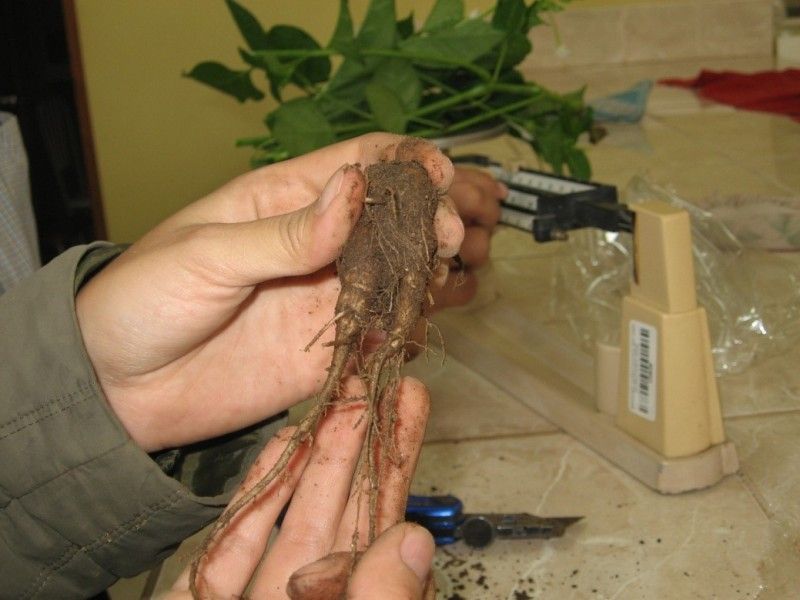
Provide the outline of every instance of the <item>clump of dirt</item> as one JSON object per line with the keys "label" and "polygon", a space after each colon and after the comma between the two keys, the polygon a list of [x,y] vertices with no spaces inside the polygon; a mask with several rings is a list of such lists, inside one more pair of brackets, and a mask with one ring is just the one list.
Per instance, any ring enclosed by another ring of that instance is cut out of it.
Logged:
{"label": "clump of dirt", "polygon": [[[198,568],[218,533],[246,506],[280,475],[299,446],[314,437],[318,424],[332,403],[337,402],[342,378],[349,365],[354,365],[366,389],[367,431],[355,477],[369,483],[369,544],[375,539],[380,475],[380,466],[395,459],[393,441],[396,418],[396,392],[406,344],[410,339],[428,297],[428,285],[437,260],[437,241],[433,224],[439,196],[424,167],[413,160],[375,163],[366,169],[367,197],[364,208],[337,262],[337,269],[341,287],[332,321],[336,326],[333,355],[326,380],[312,407],[299,424],[288,445],[272,469],[246,494],[226,509],[213,526],[191,567],[190,586],[193,596],[198,599]],[[362,351],[367,336],[379,331],[380,344],[371,353]],[[353,561],[357,556],[359,531],[353,535]],[[340,596],[330,589],[332,598]]]}

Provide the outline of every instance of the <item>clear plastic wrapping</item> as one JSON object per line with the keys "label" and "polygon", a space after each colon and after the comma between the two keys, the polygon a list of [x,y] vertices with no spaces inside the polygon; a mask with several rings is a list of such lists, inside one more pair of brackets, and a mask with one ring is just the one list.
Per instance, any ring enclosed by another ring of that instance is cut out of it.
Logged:
{"label": "clear plastic wrapping", "polygon": [[[682,198],[672,190],[655,184],[642,177],[636,177],[628,185],[622,198],[628,204],[657,199],[686,210],[691,217],[698,302],[707,310],[715,367],[718,374],[742,372],[759,357],[776,354],[800,338],[800,264],[793,255],[775,255],[744,246],[721,219]],[[592,350],[595,342],[618,344],[621,301],[628,289],[632,270],[632,244],[630,235],[583,230],[570,233],[569,250],[560,256],[554,272],[553,310],[565,317],[588,351]]]}

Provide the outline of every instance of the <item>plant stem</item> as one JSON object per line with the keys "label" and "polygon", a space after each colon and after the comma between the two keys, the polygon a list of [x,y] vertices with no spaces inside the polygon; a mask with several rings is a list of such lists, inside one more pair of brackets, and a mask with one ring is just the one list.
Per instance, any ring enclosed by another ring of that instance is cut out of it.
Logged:
{"label": "plant stem", "polygon": [[394,58],[401,58],[409,60],[446,65],[453,67],[458,67],[470,71],[486,82],[492,81],[492,74],[487,70],[467,62],[442,56],[421,54],[401,50],[383,49],[362,49],[361,54],[365,56],[372,56]]}
{"label": "plant stem", "polygon": [[504,40],[502,44],[501,50],[492,75],[492,81],[493,83],[497,82],[505,57],[507,53],[508,45],[508,41]]}
{"label": "plant stem", "polygon": [[493,92],[504,92],[522,95],[543,94],[547,95],[546,91],[542,88],[534,84],[513,84],[498,82],[491,84],[491,88]]}
{"label": "plant stem", "polygon": [[411,115],[415,117],[423,116],[459,104],[463,102],[486,94],[489,86],[481,85],[477,85],[471,89],[427,105],[416,110]]}
{"label": "plant stem", "polygon": [[[342,108],[345,112],[349,112],[355,114],[363,119],[368,120],[374,124],[371,113],[337,99],[333,96],[328,96],[327,99],[333,102],[338,106]],[[420,124],[435,127],[438,123],[432,120],[423,118],[415,115],[408,115],[409,120]]]}
{"label": "plant stem", "polygon": [[333,128],[334,133],[339,134],[346,134],[363,130],[373,131],[379,128],[376,122],[371,120],[362,121],[338,126]]}
{"label": "plant stem", "polygon": [[259,146],[273,139],[270,135],[265,135],[263,136],[254,136],[250,137],[240,138],[235,141],[235,147]]}
{"label": "plant stem", "polygon": [[365,119],[371,119],[373,115],[369,112],[359,108],[355,105],[342,101],[335,97],[335,95],[330,94],[325,96],[326,101],[333,103],[344,111],[351,113]]}
{"label": "plant stem", "polygon": [[[420,78],[426,81],[430,84],[439,87],[446,92],[453,95],[460,93],[459,91],[434,77],[427,74],[421,73]],[[470,105],[477,109],[484,110],[493,110],[490,106],[486,105],[482,100],[474,99],[476,100],[466,100]]]}
{"label": "plant stem", "polygon": [[525,107],[539,99],[531,97],[519,101],[464,120],[448,129],[450,131],[458,131],[472,126],[487,120],[490,120],[498,116],[501,116]]}
{"label": "plant stem", "polygon": [[420,72],[419,75],[420,79],[424,81],[433,86],[438,87],[450,94],[454,94],[461,93],[453,87],[448,85],[442,81],[435,77],[429,74],[424,72]]}
{"label": "plant stem", "polygon": [[539,100],[539,97],[529,97],[522,100],[500,107],[461,121],[445,128],[414,131],[414,135],[422,137],[428,137],[434,135],[445,135],[454,133],[497,117],[504,117],[506,114],[520,109]]}
{"label": "plant stem", "polygon": [[[446,65],[453,67],[458,67],[472,72],[484,81],[488,82],[492,80],[492,73],[482,68],[461,60],[441,56],[422,54],[405,51],[401,49],[388,49],[366,48],[360,50],[360,55],[365,56],[396,58]],[[311,50],[293,49],[252,51],[253,55],[259,57],[296,58],[306,59],[316,57],[328,57],[342,54],[333,48],[321,48]]]}
{"label": "plant stem", "polygon": [[331,56],[339,54],[337,51],[331,48],[320,48],[318,49],[284,49],[262,50],[255,50],[250,53],[254,56],[259,57],[294,58],[298,58],[305,59],[309,58]]}
{"label": "plant stem", "polygon": [[[491,83],[485,85],[481,84],[477,85],[469,90],[461,92],[423,107],[410,114],[414,117],[424,116],[452,106],[471,101],[479,97],[490,95],[495,92],[503,92],[532,97],[542,97],[555,96],[548,92],[538,86],[519,84]],[[452,93],[449,88],[447,91]]]}

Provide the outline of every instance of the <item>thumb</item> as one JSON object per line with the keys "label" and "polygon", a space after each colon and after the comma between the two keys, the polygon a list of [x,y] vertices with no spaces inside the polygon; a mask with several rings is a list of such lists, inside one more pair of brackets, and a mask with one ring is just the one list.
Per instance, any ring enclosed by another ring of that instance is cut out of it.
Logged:
{"label": "thumb", "polygon": [[435,547],[430,533],[420,526],[410,523],[401,523],[389,529],[378,537],[358,562],[348,589],[348,598],[354,600],[364,600],[378,598],[385,600],[422,600],[430,571]]}
{"label": "thumb", "polygon": [[253,285],[276,278],[309,274],[329,264],[338,257],[361,211],[366,191],[366,179],[357,165],[344,165],[332,176],[316,201],[293,212],[248,222],[238,223],[214,224],[203,226],[204,233],[197,242],[195,256],[197,261],[210,261],[205,264],[223,277],[223,284],[241,286]]}

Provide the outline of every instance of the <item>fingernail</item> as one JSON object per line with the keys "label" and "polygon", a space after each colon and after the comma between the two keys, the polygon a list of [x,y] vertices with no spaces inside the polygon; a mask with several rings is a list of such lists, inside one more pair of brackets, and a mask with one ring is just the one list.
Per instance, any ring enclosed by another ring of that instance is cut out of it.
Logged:
{"label": "fingernail", "polygon": [[402,560],[419,578],[420,582],[424,584],[428,577],[432,563],[434,551],[434,546],[431,534],[421,527],[414,525],[409,528],[404,537],[400,547],[400,555]]}
{"label": "fingernail", "polygon": [[341,167],[327,183],[317,202],[316,211],[319,214],[324,213],[331,204],[333,200],[339,193],[341,189],[345,173],[346,167]]}
{"label": "fingernail", "polygon": [[445,262],[440,260],[436,266],[433,270],[433,275],[431,279],[431,283],[438,287],[443,287],[446,282],[450,272],[450,266]]}
{"label": "fingernail", "polygon": [[306,566],[293,573],[289,579],[286,590],[288,595],[291,599],[315,600],[322,600],[330,598],[341,598],[345,592],[352,562],[352,554],[348,552],[339,552],[323,558],[316,562]]}

